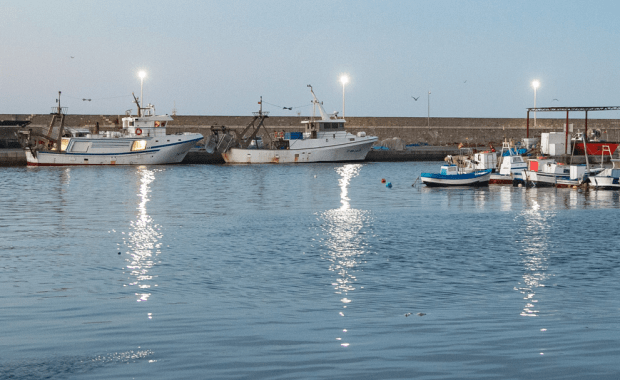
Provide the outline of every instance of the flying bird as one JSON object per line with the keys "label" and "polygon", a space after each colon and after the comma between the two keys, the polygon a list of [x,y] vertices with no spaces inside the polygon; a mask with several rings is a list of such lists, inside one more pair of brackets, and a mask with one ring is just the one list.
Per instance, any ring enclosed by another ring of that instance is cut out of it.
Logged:
{"label": "flying bird", "polygon": [[551,101],[560,101],[558,99],[554,99]]}
{"label": "flying bird", "polygon": [[91,99],[88,99],[84,98],[81,100],[86,101],[91,101]]}
{"label": "flying bird", "polygon": [[292,107],[283,107],[283,109],[288,110],[292,110]]}
{"label": "flying bird", "polygon": [[69,57],[73,59],[74,57],[75,56],[71,56]]}
{"label": "flying bird", "polygon": [[419,98],[419,95],[417,98],[412,96],[412,97],[416,102]]}
{"label": "flying bird", "polygon": [[468,81],[466,80],[462,83],[466,83]]}

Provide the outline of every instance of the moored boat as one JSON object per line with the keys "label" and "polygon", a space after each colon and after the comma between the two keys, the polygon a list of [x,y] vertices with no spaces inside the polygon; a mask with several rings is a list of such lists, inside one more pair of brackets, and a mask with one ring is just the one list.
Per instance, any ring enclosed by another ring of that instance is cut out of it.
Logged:
{"label": "moored boat", "polygon": [[504,141],[500,158],[500,163],[498,173],[492,173],[489,183],[492,184],[512,184],[516,181],[521,181],[522,172],[527,169],[527,165],[520,154],[518,154],[517,149],[509,146],[511,145],[507,142]]}
{"label": "moored boat", "polygon": [[46,133],[36,133],[31,130],[20,132],[20,141],[25,152],[28,166],[103,165],[143,165],[180,163],[192,147],[204,137],[200,134],[183,132],[172,135],[166,134],[166,124],[173,119],[168,115],[156,115],[154,105],[142,108],[134,96],[138,109],[138,116],[128,115],[122,119],[122,128],[117,131],[97,131],[64,129],[65,110],[59,106],[54,108],[55,112]]}
{"label": "moored boat", "polygon": [[493,169],[476,170],[472,171],[465,171],[454,164],[447,164],[441,166],[439,173],[421,173],[420,180],[427,186],[445,187],[450,186],[487,186]]}
{"label": "moored boat", "polygon": [[265,136],[261,139],[258,135],[259,129],[264,126],[264,119],[268,117],[266,112],[262,112],[262,99],[260,110],[254,115],[254,119],[245,129],[242,133],[233,135],[225,130],[215,130],[207,145],[211,150],[220,151],[226,163],[235,164],[295,163],[360,161],[364,160],[373,143],[377,141],[377,136],[366,136],[365,132],[359,132],[355,135],[345,131],[346,119],[338,118],[336,114],[328,115],[315,95],[310,85],[308,85],[312,94],[314,107],[318,107],[322,119],[315,119],[314,112],[311,120],[301,121],[304,128],[303,132],[275,132],[273,140],[269,134],[266,134],[271,141],[267,142]]}

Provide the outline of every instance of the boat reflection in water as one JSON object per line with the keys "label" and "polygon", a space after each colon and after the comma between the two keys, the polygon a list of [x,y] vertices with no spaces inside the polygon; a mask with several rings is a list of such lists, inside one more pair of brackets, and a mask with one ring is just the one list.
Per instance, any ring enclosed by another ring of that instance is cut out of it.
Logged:
{"label": "boat reflection in water", "polygon": [[[160,226],[154,223],[153,219],[149,215],[147,211],[147,205],[149,201],[150,187],[151,183],[155,180],[155,173],[163,169],[153,170],[143,166],[137,168],[136,173],[139,179],[138,188],[138,201],[136,218],[131,223],[130,231],[124,242],[129,251],[130,257],[126,260],[128,263],[126,267],[129,271],[131,282],[126,285],[136,287],[135,295],[137,296],[137,302],[143,302],[148,300],[151,295],[150,288],[157,285],[152,283],[153,277],[149,272],[156,263],[156,257],[161,253],[161,245],[160,241],[162,237],[160,230]],[[149,312],[149,318],[153,317]]]}
{"label": "boat reflection in water", "polygon": [[555,215],[553,211],[546,210],[538,203],[536,198],[531,198],[531,207],[523,211],[517,218],[522,219],[523,225],[523,230],[519,233],[522,236],[521,243],[522,248],[520,254],[522,263],[524,267],[523,282],[514,288],[524,295],[525,305],[520,313],[521,316],[534,317],[538,316],[540,312],[536,295],[537,289],[545,286],[544,281],[550,276],[547,272],[550,252],[549,241],[552,240],[550,236],[551,232],[551,226]]}
{"label": "boat reflection in water", "polygon": [[[323,232],[326,237],[323,245],[325,249],[324,258],[330,262],[329,270],[335,273],[332,285],[342,304],[342,309],[338,314],[345,319],[348,315],[346,308],[353,302],[351,293],[357,289],[356,283],[355,268],[364,260],[364,256],[367,252],[367,243],[361,230],[369,228],[370,222],[369,212],[351,208],[348,193],[348,189],[351,179],[357,176],[362,168],[361,164],[348,164],[336,169],[341,178],[339,179],[341,207],[326,211],[321,215]],[[343,321],[342,326],[342,333],[337,335],[336,339],[344,347],[348,347],[350,343],[346,338],[348,325]]]}

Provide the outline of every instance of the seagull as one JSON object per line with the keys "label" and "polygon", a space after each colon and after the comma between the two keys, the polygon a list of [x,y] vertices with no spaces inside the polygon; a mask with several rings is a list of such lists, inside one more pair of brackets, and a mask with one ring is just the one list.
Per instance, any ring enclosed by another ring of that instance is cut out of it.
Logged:
{"label": "seagull", "polygon": [[412,314],[410,313],[406,313],[405,316],[406,317],[410,316]]}
{"label": "seagull", "polygon": [[88,99],[84,98],[81,100],[86,101],[91,101],[91,99]]}
{"label": "seagull", "polygon": [[462,83],[466,83],[468,81],[466,80]]}
{"label": "seagull", "polygon": [[292,107],[283,107],[283,109],[288,110],[292,110]]}
{"label": "seagull", "polygon": [[74,57],[75,56],[71,56],[69,57],[73,59]]}
{"label": "seagull", "polygon": [[419,95],[417,98],[412,96],[412,97],[416,102],[419,98]]}
{"label": "seagull", "polygon": [[554,99],[551,101],[560,101],[558,99]]}

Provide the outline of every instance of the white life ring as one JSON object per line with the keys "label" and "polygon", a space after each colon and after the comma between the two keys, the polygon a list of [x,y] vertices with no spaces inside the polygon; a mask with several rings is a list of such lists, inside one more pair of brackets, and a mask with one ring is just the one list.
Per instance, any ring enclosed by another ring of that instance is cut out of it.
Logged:
{"label": "white life ring", "polygon": [[142,134],[142,130],[140,128],[136,128],[135,133],[136,135],[140,135]]}

